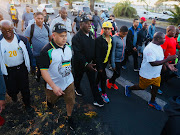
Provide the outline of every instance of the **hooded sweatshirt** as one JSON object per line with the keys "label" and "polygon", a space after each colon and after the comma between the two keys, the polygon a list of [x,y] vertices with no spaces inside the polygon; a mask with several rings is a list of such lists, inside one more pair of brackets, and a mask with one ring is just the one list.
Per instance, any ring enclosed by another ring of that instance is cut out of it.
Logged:
{"label": "hooded sweatshirt", "polygon": [[169,103],[164,107],[164,111],[167,113],[168,117],[168,119],[162,131],[161,135],[180,135],[180,96],[175,96],[171,98],[170,97]]}

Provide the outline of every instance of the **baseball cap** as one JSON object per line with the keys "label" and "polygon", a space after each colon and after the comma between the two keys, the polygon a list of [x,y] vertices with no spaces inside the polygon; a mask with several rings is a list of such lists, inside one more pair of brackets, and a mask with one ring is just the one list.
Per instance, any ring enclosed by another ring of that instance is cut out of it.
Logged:
{"label": "baseball cap", "polygon": [[82,16],[80,22],[83,22],[92,21],[88,16]]}
{"label": "baseball cap", "polygon": [[177,26],[180,27],[180,24]]}
{"label": "baseball cap", "polygon": [[104,22],[102,25],[103,28],[112,28],[112,23],[110,22]]}
{"label": "baseball cap", "polygon": [[62,33],[63,32],[67,32],[65,25],[61,23],[56,23],[53,28],[52,32]]}
{"label": "baseball cap", "polygon": [[139,18],[144,21],[146,21],[146,18],[144,17]]}

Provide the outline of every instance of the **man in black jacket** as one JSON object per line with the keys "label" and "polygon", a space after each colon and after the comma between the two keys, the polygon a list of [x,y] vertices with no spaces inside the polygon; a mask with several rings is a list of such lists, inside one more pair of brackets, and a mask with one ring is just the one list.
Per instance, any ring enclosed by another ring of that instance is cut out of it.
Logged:
{"label": "man in black jacket", "polygon": [[95,78],[95,72],[97,71],[95,67],[96,65],[95,63],[94,65],[95,53],[95,42],[92,31],[91,33],[90,31],[91,27],[91,23],[89,18],[87,16],[83,16],[81,19],[80,24],[80,29],[77,33],[72,39],[72,46],[74,53],[73,63],[74,73],[74,82],[76,89],[76,93],[78,96],[82,96],[82,91],[80,88],[80,83],[83,76],[84,72],[86,72],[90,85],[94,99],[94,103],[93,104],[100,107],[104,106],[104,104],[102,98],[101,98],[96,85]]}
{"label": "man in black jacket", "polygon": [[125,58],[123,64],[124,65],[125,65],[128,58],[128,56],[132,55],[134,60],[134,71],[139,71],[138,66],[138,59],[137,44],[138,32],[138,28],[137,28],[139,24],[139,20],[138,19],[134,19],[133,22],[133,26],[129,28],[129,29],[126,42],[126,49]]}
{"label": "man in black jacket", "polygon": [[148,39],[147,36],[148,32],[147,34],[147,27],[148,27],[147,23],[143,23],[143,27],[142,28],[138,33],[137,43],[138,51],[140,54],[140,56],[143,52],[147,39]]}

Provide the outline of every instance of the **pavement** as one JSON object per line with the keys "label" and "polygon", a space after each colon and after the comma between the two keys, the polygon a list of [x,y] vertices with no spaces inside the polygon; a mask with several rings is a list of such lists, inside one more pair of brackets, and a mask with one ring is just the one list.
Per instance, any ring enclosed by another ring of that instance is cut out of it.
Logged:
{"label": "pavement", "polygon": [[[147,101],[149,101],[150,95],[150,88],[144,91],[134,92],[130,98],[127,98],[124,94],[124,86],[127,84],[131,85],[139,83],[138,82],[139,77],[138,72],[133,72],[133,59],[130,55],[127,65],[127,69],[121,71],[121,77],[116,80],[117,84],[119,88],[118,90],[112,90],[114,89],[107,90],[108,97],[110,98],[110,103],[106,104],[104,108],[97,108],[98,113],[100,118],[102,122],[109,125],[112,131],[112,135],[159,135],[162,129],[167,118],[166,114],[162,111],[158,111],[148,106]],[[168,101],[171,96],[180,95],[180,87],[178,78],[173,78],[160,88],[164,91],[163,95],[157,95],[157,102],[163,107]],[[81,86],[85,95],[82,99],[87,103],[92,103],[93,101],[92,96],[89,85],[86,75],[85,74],[81,83]],[[124,20],[116,20],[117,24],[119,28],[124,25],[128,27],[132,26],[131,22]],[[5,19],[10,19],[7,13],[6,6],[4,7],[1,3],[0,7]],[[23,3],[22,6],[17,8],[20,13],[18,18],[21,18],[23,9],[24,11],[24,7]],[[50,15],[51,21],[58,14],[58,10],[55,10],[55,15]],[[165,33],[166,29],[157,26],[157,30]],[[73,22],[74,17],[68,11],[68,16]],[[112,72],[107,69],[107,73],[108,77],[112,77]],[[23,34],[20,30],[20,22],[19,24],[18,31]],[[31,7],[36,11],[36,5]],[[138,59],[141,61],[141,58]]]}

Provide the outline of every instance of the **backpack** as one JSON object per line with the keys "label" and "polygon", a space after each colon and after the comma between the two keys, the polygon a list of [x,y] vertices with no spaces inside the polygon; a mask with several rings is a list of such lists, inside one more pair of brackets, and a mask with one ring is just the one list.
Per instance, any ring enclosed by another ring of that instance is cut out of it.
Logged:
{"label": "backpack", "polygon": [[104,12],[107,18],[109,18],[110,17],[107,11],[105,12]]}
{"label": "backpack", "polygon": [[[30,34],[30,41],[29,41],[31,45],[33,43],[31,41],[33,36],[35,25],[35,23],[31,25]],[[48,31],[48,36],[49,34],[49,27],[45,24],[43,24],[47,31]]]}

